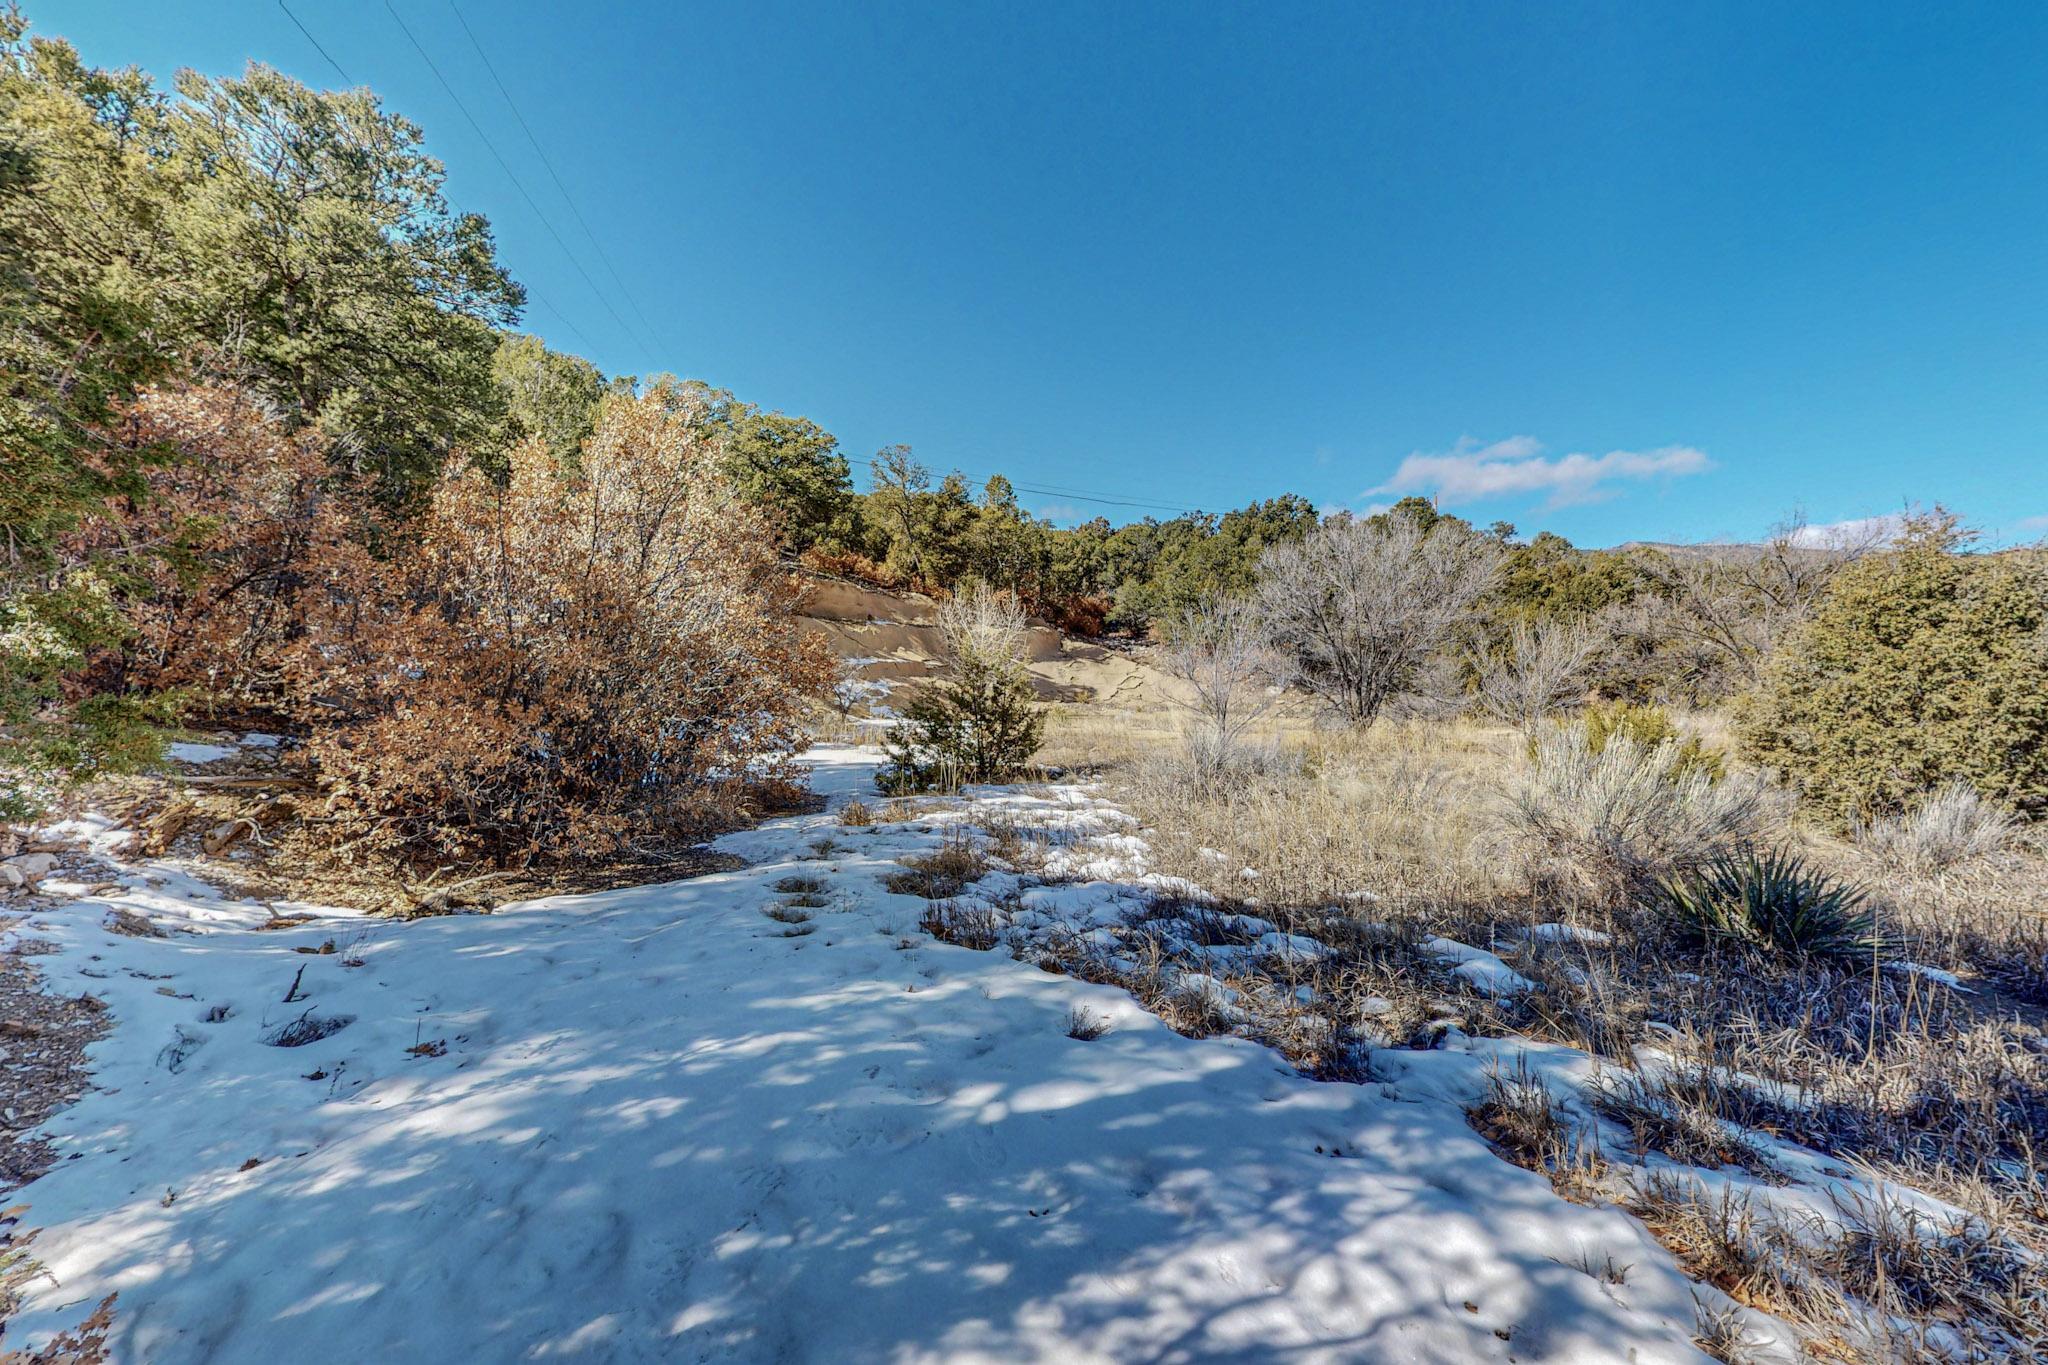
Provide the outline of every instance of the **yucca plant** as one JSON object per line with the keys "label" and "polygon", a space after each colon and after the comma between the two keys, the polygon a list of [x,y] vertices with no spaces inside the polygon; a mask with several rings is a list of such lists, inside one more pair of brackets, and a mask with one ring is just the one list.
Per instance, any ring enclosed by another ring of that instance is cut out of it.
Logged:
{"label": "yucca plant", "polygon": [[1705,941],[1731,942],[1751,947],[1812,956],[1847,957],[1870,954],[1883,947],[1873,917],[1865,907],[1865,891],[1809,866],[1801,856],[1787,851],[1747,849],[1715,856],[1687,875],[1659,880],[1659,906],[1691,934]]}

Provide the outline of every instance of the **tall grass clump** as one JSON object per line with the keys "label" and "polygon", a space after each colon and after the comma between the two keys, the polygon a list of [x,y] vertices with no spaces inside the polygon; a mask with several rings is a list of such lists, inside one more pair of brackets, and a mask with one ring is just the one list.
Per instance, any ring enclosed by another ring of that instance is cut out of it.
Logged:
{"label": "tall grass clump", "polygon": [[1855,841],[1861,851],[1882,863],[1905,872],[1922,875],[1933,874],[2004,851],[2016,841],[2021,824],[2010,811],[1982,797],[1971,785],[1958,779],[1926,792],[1902,814],[1880,818],[1857,827]]}
{"label": "tall grass clump", "polygon": [[1170,739],[1113,774],[1114,795],[1145,824],[1152,866],[1161,873],[1188,879],[1226,902],[1255,898],[1268,914],[1283,907],[1323,908],[1369,903],[1376,918],[1398,921],[1415,915],[1435,925],[1461,921],[1474,907],[1495,905],[1513,892],[1481,838],[1488,774],[1500,759],[1493,736],[1465,724],[1425,724],[1402,721],[1377,726],[1372,732],[1334,731],[1284,744],[1265,733],[1240,746],[1227,781],[1202,781],[1184,750]]}
{"label": "tall grass clump", "polygon": [[1746,775],[1714,781],[1676,741],[1644,746],[1623,734],[1613,734],[1596,750],[1582,729],[1558,727],[1538,735],[1531,760],[1511,783],[1500,817],[1504,834],[1521,848],[1533,880],[1546,887],[1610,906],[1662,875],[1695,867],[1721,851],[1752,840],[1775,812],[1770,790],[1761,779]]}

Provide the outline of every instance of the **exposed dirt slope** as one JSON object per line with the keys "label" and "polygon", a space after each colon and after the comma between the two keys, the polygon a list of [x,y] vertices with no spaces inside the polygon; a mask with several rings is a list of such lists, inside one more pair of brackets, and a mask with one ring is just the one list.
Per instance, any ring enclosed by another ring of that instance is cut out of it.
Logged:
{"label": "exposed dirt slope", "polygon": [[[943,648],[937,624],[937,602],[921,594],[895,594],[846,580],[815,575],[803,608],[803,625],[823,635],[859,679],[893,686],[936,675],[942,666]],[[1033,619],[1028,636],[1029,670],[1039,697],[1050,701],[1109,702],[1132,710],[1166,705],[1177,684],[1153,666],[1148,648],[1122,643],[1111,645],[1069,637],[1045,622]]]}

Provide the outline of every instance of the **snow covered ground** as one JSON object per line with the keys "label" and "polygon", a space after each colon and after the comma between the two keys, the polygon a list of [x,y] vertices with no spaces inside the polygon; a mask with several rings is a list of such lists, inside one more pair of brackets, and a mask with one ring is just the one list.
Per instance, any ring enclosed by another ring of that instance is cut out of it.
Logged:
{"label": "snow covered ground", "polygon": [[[491,913],[398,923],[329,912],[291,929],[259,929],[271,913],[162,868],[133,866],[121,890],[70,900],[16,930],[59,946],[38,961],[54,991],[102,996],[115,1027],[93,1050],[97,1090],[47,1125],[62,1154],[54,1170],[19,1193],[43,1267],[7,1344],[39,1340],[116,1290],[116,1359],[148,1362],[564,1359],[747,1361],[1696,1361],[1695,1287],[1630,1216],[1562,1201],[1544,1180],[1495,1156],[1461,1116],[1492,1059],[1476,1040],[1400,1058],[1369,1085],[1311,1082],[1254,1042],[1179,1037],[1120,991],[931,939],[917,927],[926,902],[883,888],[899,857],[940,845],[942,826],[841,827],[830,812],[778,819],[720,842],[752,865],[688,882],[524,903]],[[1143,848],[1083,792],[987,792],[981,805],[1098,833],[1068,856],[1093,881],[1028,890],[1031,912],[1086,928],[1137,902]],[[871,754],[816,751],[817,784],[837,805],[870,788]],[[148,916],[165,938],[108,933],[109,906]],[[1077,1005],[1110,1025],[1098,1039],[1067,1036]],[[775,889],[794,874],[824,881],[812,897]]]}

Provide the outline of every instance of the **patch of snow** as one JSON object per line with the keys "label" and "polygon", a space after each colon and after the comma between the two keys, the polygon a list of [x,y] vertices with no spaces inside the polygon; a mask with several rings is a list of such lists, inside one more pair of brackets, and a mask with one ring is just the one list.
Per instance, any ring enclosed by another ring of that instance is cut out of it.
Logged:
{"label": "patch of snow", "polygon": [[1975,990],[1964,985],[1956,973],[1924,964],[1902,960],[1884,962],[1884,969],[1902,974],[1914,975],[1950,988],[1964,994],[1974,994]]}
{"label": "patch of snow", "polygon": [[1524,937],[1531,942],[1569,942],[1602,947],[1612,942],[1611,934],[1581,926],[1557,922],[1532,925],[1525,932]]}
{"label": "patch of snow", "polygon": [[1318,941],[1304,936],[1275,932],[1268,932],[1260,935],[1255,945],[1260,955],[1269,957],[1296,958],[1314,961],[1330,955],[1330,950]]}
{"label": "patch of snow", "polygon": [[1452,973],[1483,993],[1494,996],[1519,995],[1536,989],[1535,983],[1509,966],[1494,953],[1439,936],[1426,939],[1420,946],[1423,951],[1442,960],[1455,963]]}
{"label": "patch of snow", "polygon": [[[232,898],[160,863],[122,867],[119,890],[27,916],[17,931],[57,945],[38,961],[53,991],[100,996],[113,1029],[91,1049],[94,1090],[44,1128],[61,1159],[16,1196],[40,1231],[14,1343],[36,1345],[117,1289],[113,1357],[154,1362],[577,1358],[616,1361],[1359,1361],[1694,1362],[1694,1286],[1636,1220],[1616,1208],[1575,1205],[1490,1150],[1461,1112],[1518,1050],[1562,1085],[1591,1065],[1572,1050],[1447,1032],[1440,1051],[1373,1053],[1373,1085],[1315,1082],[1245,1037],[1181,1038],[1121,990],[931,940],[917,928],[927,902],[883,887],[901,857],[935,850],[957,826],[936,818],[857,831],[837,826],[832,805],[872,791],[873,750],[819,749],[810,756],[826,810],[776,819],[718,841],[750,866],[687,881],[525,902],[488,914],[396,923],[313,906],[309,922],[265,932],[270,907]],[[1108,844],[1054,849],[1073,866],[1123,870],[1058,888],[992,881],[982,898],[1047,891],[1034,913],[1079,924],[1105,948],[1123,942],[1125,915],[1157,890],[1119,812],[1076,788],[987,799]],[[807,935],[761,913],[795,873],[828,884]],[[1253,1009],[1252,995],[1197,971],[1173,984],[1228,1012]],[[167,938],[115,936],[92,910],[118,905],[151,920]],[[1111,1026],[1091,1042],[1067,1036],[1080,1008]],[[1576,1266],[1631,1265],[1620,1287]],[[1461,966],[1500,959],[1456,944]]]}
{"label": "patch of snow", "polygon": [[197,742],[181,741],[167,745],[166,754],[171,760],[194,765],[203,765],[234,757],[238,752],[235,747]]}

